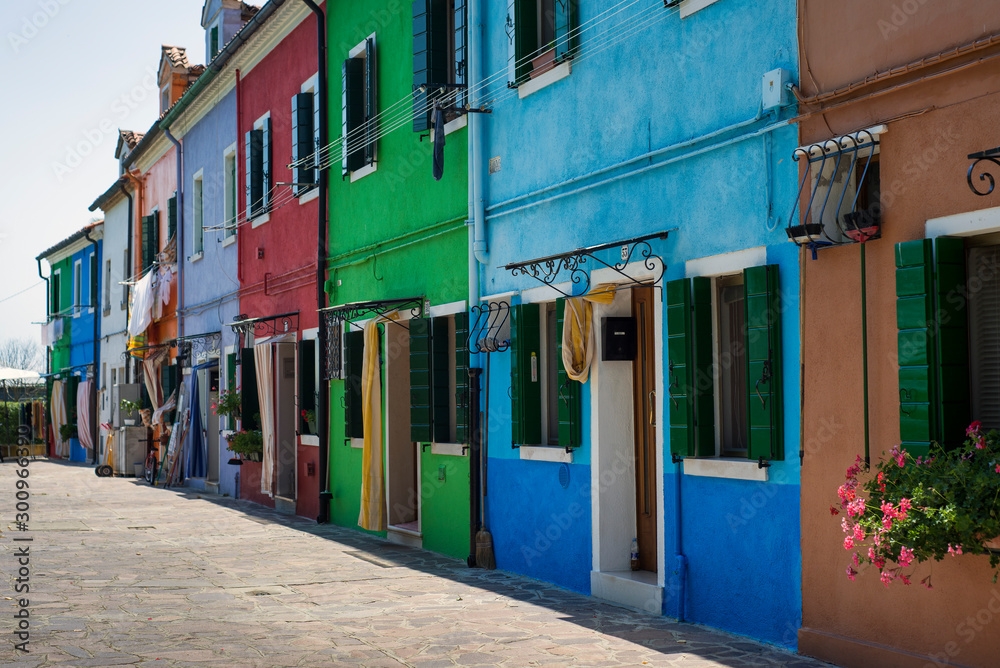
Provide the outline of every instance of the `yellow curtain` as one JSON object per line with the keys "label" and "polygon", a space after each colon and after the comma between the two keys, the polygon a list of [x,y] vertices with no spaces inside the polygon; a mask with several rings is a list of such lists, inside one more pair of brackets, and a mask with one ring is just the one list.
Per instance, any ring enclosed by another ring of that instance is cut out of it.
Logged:
{"label": "yellow curtain", "polygon": [[382,417],[382,404],[381,371],[379,363],[379,334],[378,327],[379,319],[374,318],[365,324],[362,381],[363,435],[363,447],[361,507],[358,525],[362,528],[372,531],[386,531],[385,492],[383,469]]}
{"label": "yellow curtain", "polygon": [[584,296],[566,299],[563,320],[562,361],[565,369],[570,379],[583,383],[588,380],[590,368],[592,364],[596,345],[593,324],[593,303],[611,305],[615,295],[616,285],[609,283],[599,285]]}

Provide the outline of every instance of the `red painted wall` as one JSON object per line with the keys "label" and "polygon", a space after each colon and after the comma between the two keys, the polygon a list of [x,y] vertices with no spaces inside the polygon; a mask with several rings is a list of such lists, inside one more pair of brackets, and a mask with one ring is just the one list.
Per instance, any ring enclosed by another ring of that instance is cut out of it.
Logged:
{"label": "red painted wall", "polygon": [[[310,14],[250,72],[242,72],[238,98],[239,120],[238,164],[241,208],[245,207],[245,135],[263,114],[271,113],[272,210],[268,221],[256,227],[247,222],[239,226],[240,312],[250,317],[262,317],[298,311],[299,316],[297,339],[301,339],[301,332],[318,326],[316,294],[316,258],[318,203],[316,199],[303,204],[291,196],[291,188],[272,184],[294,182],[293,172],[286,167],[292,156],[291,100],[305,82],[317,72],[316,27],[314,14]],[[319,467],[319,447],[302,444],[300,439],[297,445],[297,514],[314,519],[318,514],[318,475],[306,475],[307,464],[312,462],[315,470]],[[247,498],[273,507],[273,502],[265,496],[259,501],[247,486],[252,483],[241,475],[241,494],[246,489]],[[260,497],[258,481],[253,487]]]}

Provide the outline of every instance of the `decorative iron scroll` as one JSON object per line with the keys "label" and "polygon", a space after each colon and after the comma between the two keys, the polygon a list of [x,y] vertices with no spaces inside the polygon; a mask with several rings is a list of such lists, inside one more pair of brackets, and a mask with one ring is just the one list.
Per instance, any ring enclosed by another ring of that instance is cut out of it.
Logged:
{"label": "decorative iron scroll", "polygon": [[[577,249],[567,253],[549,256],[524,262],[507,264],[504,268],[511,272],[512,276],[529,276],[567,297],[578,296],[589,291],[591,282],[587,264],[590,261],[612,270],[633,285],[654,285],[660,282],[666,265],[661,258],[652,251],[649,241],[655,239],[666,239],[671,229],[653,234],[617,242]],[[660,271],[653,280],[638,280],[624,270],[632,262],[634,257],[636,262],[641,260],[644,268],[651,272]],[[573,295],[554,286],[559,276],[569,271],[569,278],[572,284],[583,287]],[[596,254],[602,251],[621,247],[621,262],[607,263]]]}
{"label": "decorative iron scroll", "polygon": [[384,316],[394,311],[408,308],[412,317],[420,317],[423,310],[423,297],[395,299],[354,303],[320,309],[321,324],[326,330],[326,347],[323,366],[324,380],[340,379],[343,375],[342,344],[342,332],[344,323],[363,318]]}
{"label": "decorative iron scroll", "polygon": [[510,310],[510,302],[502,301],[493,301],[484,303],[471,309],[474,320],[469,329],[469,337],[467,341],[467,346],[470,353],[474,354],[481,353],[504,352],[510,348],[509,329],[507,338],[502,338],[504,327],[509,318]]}
{"label": "decorative iron scroll", "polygon": [[[852,134],[795,149],[792,159],[796,163],[804,157],[810,166],[804,172],[791,209],[786,229],[789,239],[800,246],[805,245],[812,249],[846,243],[843,238],[833,239],[822,223],[811,222],[814,205],[818,205],[817,194],[823,199],[818,214],[818,220],[822,221],[834,189],[835,178],[840,172],[842,162],[847,159],[847,170],[839,197],[834,196],[837,228],[844,237],[857,241],[866,241],[879,235],[880,229],[880,211],[857,211],[857,204],[861,189],[856,187],[850,212],[844,214],[842,221],[840,213],[851,177],[862,160],[864,165],[858,180],[860,184],[867,175],[879,143],[877,136],[868,130],[862,130]],[[802,224],[797,224],[796,212],[802,199],[803,190],[815,163],[819,165],[806,208],[802,214]],[[833,163],[832,177],[828,179],[822,177],[829,161]],[[867,150],[867,159],[863,153],[859,161],[859,153]],[[825,187],[825,195],[820,191]]]}
{"label": "decorative iron scroll", "polygon": [[212,332],[203,334],[193,335],[180,337],[176,339],[176,343],[183,352],[183,355],[192,361],[196,359],[201,355],[208,357],[219,354],[221,350],[221,332]]}
{"label": "decorative iron scroll", "polygon": [[250,336],[259,337],[265,337],[298,330],[299,326],[299,312],[293,312],[272,316],[253,318],[247,318],[245,314],[238,315],[233,323],[227,323],[238,338],[238,344],[240,348],[246,347]]}
{"label": "decorative iron scroll", "polygon": [[979,175],[979,180],[988,182],[988,189],[984,192],[979,191],[973,181],[973,174],[976,167],[979,163],[985,161],[995,166],[1000,167],[1000,147],[996,147],[988,150],[970,154],[966,157],[973,161],[968,170],[967,175],[967,182],[970,188],[976,195],[983,196],[987,196],[993,192],[995,185],[995,180],[993,176],[988,170]]}

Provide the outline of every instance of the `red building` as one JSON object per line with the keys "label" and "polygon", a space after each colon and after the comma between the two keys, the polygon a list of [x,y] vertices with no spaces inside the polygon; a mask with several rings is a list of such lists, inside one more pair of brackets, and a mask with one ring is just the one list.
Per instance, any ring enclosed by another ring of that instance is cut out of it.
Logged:
{"label": "red building", "polygon": [[281,6],[247,45],[245,50],[262,55],[249,59],[249,66],[237,71],[237,101],[239,194],[238,243],[240,294],[240,387],[243,400],[242,429],[258,426],[264,434],[263,462],[245,462],[240,471],[240,497],[313,519],[319,512],[319,445],[315,415],[319,385],[317,338],[316,262],[318,203],[316,186],[304,185],[317,181],[312,167],[288,168],[297,158],[311,156],[318,144],[318,96],[316,19],[305,3],[293,2]]}

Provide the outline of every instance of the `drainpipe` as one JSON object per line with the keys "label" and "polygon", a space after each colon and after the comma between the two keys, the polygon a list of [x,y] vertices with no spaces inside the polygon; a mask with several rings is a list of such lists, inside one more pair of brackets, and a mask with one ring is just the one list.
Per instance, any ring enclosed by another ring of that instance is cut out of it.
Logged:
{"label": "drainpipe", "polygon": [[[131,263],[133,250],[133,232],[132,228],[133,208],[133,195],[125,188],[124,183],[120,183],[119,186],[121,191],[128,201],[127,218],[128,222],[127,229],[127,256]],[[131,372],[130,365],[126,365],[126,377],[125,382],[128,383],[130,379],[129,375]],[[129,271],[128,267],[123,267],[123,279],[126,280],[130,277],[124,275],[124,273]],[[129,306],[126,303],[126,308]]]}
{"label": "drainpipe", "polygon": [[[317,410],[317,428],[319,439],[319,511],[316,522],[323,524],[329,521],[329,505],[333,495],[328,488],[328,436],[328,415],[329,411],[328,382],[321,379]],[[318,85],[320,121],[319,131],[321,148],[326,146],[328,141],[327,59],[326,52],[325,14],[313,0],[303,0],[316,16],[317,29]],[[325,266],[327,259],[327,197],[328,171],[320,168],[318,191],[317,252],[316,283],[317,303],[318,310],[326,307]],[[321,320],[318,329],[317,341],[318,353],[323,360],[327,344],[325,328]],[[320,163],[318,154],[315,162]]]}
{"label": "drainpipe", "polygon": [[[238,187],[241,175],[245,180],[245,169],[241,168],[244,164],[245,156],[241,159],[241,153],[244,143],[241,139],[242,123],[241,71],[237,68],[235,72],[235,96],[237,129],[236,154],[237,192],[241,192]],[[236,232],[237,256],[237,282],[242,285],[242,235],[238,229],[239,209],[238,203],[242,199],[237,195],[237,204],[234,208],[234,218],[232,223]],[[250,187],[245,182],[243,188]]]}
{"label": "drainpipe", "polygon": [[682,474],[682,463],[678,462],[675,466],[675,520],[674,524],[675,536],[675,570],[678,580],[677,620],[681,622],[685,621],[685,613],[687,562],[683,549],[682,526],[682,496],[681,492]]}
{"label": "drainpipe", "polygon": [[[470,112],[469,119],[471,150],[470,170],[474,195],[473,212],[474,245],[473,250],[476,260],[481,264],[486,264],[488,248],[485,235],[485,196],[483,188],[483,164],[482,115]],[[469,103],[471,108],[477,108],[480,104],[481,92],[476,84],[482,80],[482,46],[483,22],[481,8],[482,0],[469,0],[469,22],[470,26],[469,37]]]}
{"label": "drainpipe", "polygon": [[[177,337],[184,337],[183,319],[180,315],[183,311],[184,278],[183,233],[184,226],[183,221],[183,144],[175,138],[167,127],[163,127],[164,135],[176,146],[177,156],[176,162],[177,198],[176,244],[177,262],[177,271],[178,279],[176,316],[177,324]],[[180,374],[179,365],[177,369]]]}
{"label": "drainpipe", "polygon": [[[97,460],[98,440],[99,434],[97,420],[97,386],[100,377],[99,370],[99,319],[101,315],[99,304],[90,303],[94,309],[93,328],[92,355],[94,376],[90,388],[90,409],[91,435],[93,447],[93,451],[91,463],[96,465]],[[84,230],[84,236],[91,243],[97,263],[98,276],[100,275],[100,259],[98,255],[98,240],[90,237],[90,230]],[[97,277],[91,277],[93,282]],[[98,302],[100,293],[98,289]]]}

